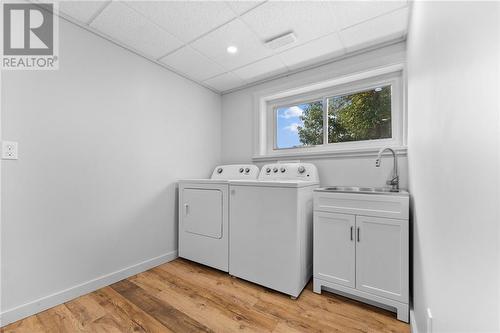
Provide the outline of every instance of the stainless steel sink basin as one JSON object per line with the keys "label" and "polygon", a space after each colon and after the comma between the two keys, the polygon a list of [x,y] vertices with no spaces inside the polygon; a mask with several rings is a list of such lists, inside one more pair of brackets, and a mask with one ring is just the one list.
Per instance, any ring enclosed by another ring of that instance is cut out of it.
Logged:
{"label": "stainless steel sink basin", "polygon": [[329,192],[351,193],[374,194],[402,195],[408,195],[408,192],[404,190],[400,190],[394,191],[388,187],[357,187],[335,186],[330,187],[325,187],[316,189],[316,191]]}

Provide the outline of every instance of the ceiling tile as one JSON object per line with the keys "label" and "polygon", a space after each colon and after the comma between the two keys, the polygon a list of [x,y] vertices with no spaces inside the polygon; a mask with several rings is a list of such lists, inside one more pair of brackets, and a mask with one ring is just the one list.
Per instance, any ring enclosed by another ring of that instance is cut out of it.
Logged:
{"label": "ceiling tile", "polygon": [[292,68],[296,68],[302,66],[306,66],[316,62],[327,60],[325,59],[336,57],[344,53],[344,49],[337,33],[334,33],[285,51],[279,54],[280,57],[287,67]]}
{"label": "ceiling tile", "polygon": [[[99,13],[90,26],[108,37],[154,60],[158,59],[168,67],[194,80],[220,91],[226,91],[257,80],[324,61],[355,50],[403,37],[406,33],[408,17],[408,0],[386,1],[208,1],[132,1],[60,1],[60,10],[69,17],[81,23],[87,23]],[[276,50],[269,49],[263,42],[293,30],[298,41]],[[231,44],[239,48],[237,54],[229,54],[226,50]]]}
{"label": "ceiling tile", "polygon": [[225,71],[221,66],[209,59],[192,48],[187,46],[176,51],[161,59],[160,61],[175,70],[197,80],[202,81],[214,76],[221,74]]}
{"label": "ceiling tile", "polygon": [[233,73],[229,72],[204,81],[203,83],[217,90],[223,92],[235,88],[244,84],[244,81]]}
{"label": "ceiling tile", "polygon": [[78,21],[82,23],[87,24],[103,7],[109,3],[109,1],[59,1],[59,10],[65,14]]}
{"label": "ceiling tile", "polygon": [[338,20],[340,29],[342,29],[353,25],[387,13],[407,5],[407,0],[385,1],[376,0],[378,1],[333,1],[329,3],[332,8],[334,13]]}
{"label": "ceiling tile", "polygon": [[266,76],[270,76],[285,72],[287,69],[283,63],[278,56],[273,56],[256,62],[238,69],[234,70],[234,73],[244,80],[246,81],[257,80],[265,77]]}
{"label": "ceiling tile", "polygon": [[114,39],[132,48],[156,59],[181,46],[181,42],[176,38],[145,18],[134,10],[122,3],[118,2],[113,2],[104,9],[104,10],[91,24],[92,27]]}
{"label": "ceiling tile", "polygon": [[188,42],[213,29],[227,22],[236,16],[235,14],[227,4],[221,1],[130,1],[126,3],[150,19],[184,42]]}
{"label": "ceiling tile", "polygon": [[344,30],[340,31],[340,37],[344,46],[350,51],[370,46],[376,44],[403,37],[407,33],[408,17],[408,8],[406,7],[401,9],[354,26],[348,28]]}
{"label": "ceiling tile", "polygon": [[293,31],[297,37],[297,41],[277,50],[279,51],[296,46],[328,34],[337,30],[337,23],[332,10],[328,2],[316,1],[275,1],[268,2],[241,16],[242,20],[264,41],[274,38],[288,32]]}
{"label": "ceiling tile", "polygon": [[246,1],[242,0],[244,1],[226,1],[226,2],[233,10],[236,14],[240,15],[246,12],[264,2],[265,1]]}
{"label": "ceiling tile", "polygon": [[[190,44],[197,50],[211,58],[229,70],[235,69],[256,61],[265,57],[272,55],[272,51],[263,44],[245,24],[238,19],[236,19]],[[238,47],[238,52],[235,54],[229,54],[226,50],[229,45],[233,45]]]}

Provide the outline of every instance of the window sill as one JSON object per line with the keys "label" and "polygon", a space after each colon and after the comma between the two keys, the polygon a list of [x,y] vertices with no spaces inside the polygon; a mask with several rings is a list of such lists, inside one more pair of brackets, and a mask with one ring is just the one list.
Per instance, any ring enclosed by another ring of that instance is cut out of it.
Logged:
{"label": "window sill", "polygon": [[[265,155],[256,155],[251,158],[255,162],[260,162],[273,161],[287,159],[298,159],[302,160],[315,159],[352,158],[350,157],[376,157],[381,147],[373,147],[369,148],[349,149],[324,150],[322,151],[296,151],[290,152],[282,151],[278,151]],[[399,147],[391,147],[395,151],[397,156],[407,156],[407,146],[401,146]]]}

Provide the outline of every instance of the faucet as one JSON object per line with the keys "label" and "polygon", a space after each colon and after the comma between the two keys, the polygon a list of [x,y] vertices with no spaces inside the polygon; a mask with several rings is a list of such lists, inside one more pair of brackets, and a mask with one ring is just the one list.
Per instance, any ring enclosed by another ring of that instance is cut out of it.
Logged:
{"label": "faucet", "polygon": [[379,151],[378,156],[375,163],[376,167],[380,167],[382,154],[387,150],[391,152],[393,156],[394,166],[393,164],[392,178],[386,182],[387,185],[391,185],[391,192],[399,192],[399,179],[397,167],[397,159],[396,154],[394,150],[388,147],[384,147]]}

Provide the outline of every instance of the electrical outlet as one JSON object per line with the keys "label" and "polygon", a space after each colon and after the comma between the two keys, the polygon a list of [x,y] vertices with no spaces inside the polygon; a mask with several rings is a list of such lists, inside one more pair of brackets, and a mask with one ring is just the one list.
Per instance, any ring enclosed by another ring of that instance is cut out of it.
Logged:
{"label": "electrical outlet", "polygon": [[430,308],[427,308],[427,333],[432,333],[432,314]]}
{"label": "electrical outlet", "polygon": [[2,159],[13,160],[17,160],[18,158],[18,144],[17,142],[9,141],[2,141]]}

